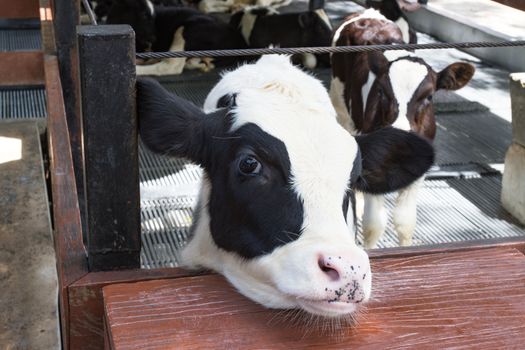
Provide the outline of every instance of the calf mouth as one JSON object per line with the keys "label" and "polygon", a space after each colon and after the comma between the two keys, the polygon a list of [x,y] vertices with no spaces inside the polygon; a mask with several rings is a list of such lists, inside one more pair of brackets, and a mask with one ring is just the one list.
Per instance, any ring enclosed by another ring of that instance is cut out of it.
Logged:
{"label": "calf mouth", "polygon": [[357,302],[349,302],[329,300],[319,300],[313,299],[297,298],[297,302],[300,308],[309,313],[314,315],[326,317],[331,318],[345,318],[349,316],[351,317],[355,315],[363,308],[363,303],[361,301]]}

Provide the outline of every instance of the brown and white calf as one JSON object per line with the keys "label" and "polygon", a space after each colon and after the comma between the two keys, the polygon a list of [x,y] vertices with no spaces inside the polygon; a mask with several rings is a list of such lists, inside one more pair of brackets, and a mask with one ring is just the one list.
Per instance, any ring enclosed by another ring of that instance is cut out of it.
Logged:
{"label": "brown and white calf", "polygon": [[[456,62],[437,72],[424,61],[413,53],[405,51],[389,51],[385,52],[332,54],[332,77],[330,89],[330,96],[338,115],[338,120],[352,135],[367,134],[388,126],[414,132],[431,141],[435,138],[436,125],[432,101],[433,94],[439,89],[456,90],[468,83],[474,74],[474,67],[468,63]],[[403,37],[398,27],[375,10],[369,9],[362,13],[349,16],[336,31],[333,40],[333,45],[359,45],[400,43]],[[411,245],[413,233],[416,225],[416,199],[418,190],[423,178],[399,192],[393,214],[393,221],[401,246]],[[364,194],[365,201],[363,219],[363,232],[366,248],[374,247],[385,229],[387,217],[385,212],[383,195]]]}
{"label": "brown and white calf", "polygon": [[383,193],[406,186],[421,176],[433,163],[433,148],[426,140],[412,133],[391,128],[356,137],[349,134],[338,123],[327,92],[320,81],[292,65],[288,57],[271,55],[226,73],[205,99],[204,111],[189,102],[171,94],[153,80],[139,80],[137,87],[137,105],[141,138],[150,149],[159,153],[186,158],[203,166],[204,175],[189,242],[182,252],[183,264],[189,267],[204,267],[220,272],[244,295],[269,308],[299,308],[314,314],[336,317],[350,314],[370,298],[372,277],[367,253],[355,243],[355,190]]}

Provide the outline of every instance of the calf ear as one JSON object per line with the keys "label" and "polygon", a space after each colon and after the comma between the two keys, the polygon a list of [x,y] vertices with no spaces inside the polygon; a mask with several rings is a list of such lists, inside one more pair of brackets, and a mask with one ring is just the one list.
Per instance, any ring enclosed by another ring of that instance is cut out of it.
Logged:
{"label": "calf ear", "polygon": [[206,115],[197,107],[191,103],[169,92],[153,79],[138,78],[137,83],[137,92],[136,96],[139,125],[139,131],[141,138],[147,147],[157,153],[187,158],[201,165],[205,157],[204,153],[206,137]]}
{"label": "calf ear", "polygon": [[362,155],[362,173],[352,184],[353,188],[363,192],[375,194],[392,192],[407,186],[425,174],[434,162],[434,153],[433,146],[426,140],[414,133],[388,127],[366,135],[355,136]]}
{"label": "calf ear", "polygon": [[382,52],[377,51],[367,52],[368,63],[369,69],[378,77],[388,72],[389,67],[390,63],[386,57]]}
{"label": "calf ear", "polygon": [[437,89],[454,90],[460,89],[464,86],[470,81],[473,76],[475,72],[475,67],[470,64],[461,62],[457,62],[448,66],[444,69],[438,73],[437,84]]}

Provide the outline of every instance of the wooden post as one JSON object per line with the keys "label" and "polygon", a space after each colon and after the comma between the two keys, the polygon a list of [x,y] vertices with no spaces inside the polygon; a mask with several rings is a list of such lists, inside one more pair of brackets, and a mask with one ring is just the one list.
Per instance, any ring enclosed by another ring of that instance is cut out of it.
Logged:
{"label": "wooden post", "polygon": [[85,178],[86,207],[87,211],[87,240],[88,260],[90,271],[140,268],[140,217],[138,163],[137,123],[135,103],[135,56],[134,33],[130,26],[124,25],[78,26],[79,71],[80,76]]}
{"label": "wooden post", "polygon": [[[80,212],[81,216],[82,232],[86,233],[86,210],[84,206],[85,202],[82,153],[82,135],[80,115],[80,103],[78,74],[77,70],[78,66],[78,53],[76,45],[76,27],[79,23],[80,14],[80,0],[53,0],[52,5],[43,3],[41,15],[47,16],[48,20],[53,22],[54,39],[56,47],[56,53],[59,63],[60,77],[63,94],[72,153]],[[52,16],[48,17],[47,8],[54,10]],[[44,25],[44,33],[48,33],[50,28]]]}

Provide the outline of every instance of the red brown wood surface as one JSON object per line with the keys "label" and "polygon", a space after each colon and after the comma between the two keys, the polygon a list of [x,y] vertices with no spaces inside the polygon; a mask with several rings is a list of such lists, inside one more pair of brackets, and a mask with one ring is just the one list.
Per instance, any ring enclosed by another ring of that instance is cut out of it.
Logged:
{"label": "red brown wood surface", "polygon": [[178,268],[166,268],[162,269],[140,270],[111,271],[103,272],[92,272],[84,276],[68,287],[69,305],[70,349],[81,350],[97,350],[104,348],[104,330],[103,326],[104,312],[102,290],[104,286],[114,283],[125,283],[158,279],[185,277],[194,275],[196,273]]}
{"label": "red brown wood surface", "polygon": [[522,11],[525,11],[525,1],[523,0],[491,0],[500,3],[507,6],[515,8]]}
{"label": "red brown wood surface", "polygon": [[334,331],[331,322],[302,320],[297,315],[264,309],[238,294],[222,277],[215,275],[110,285],[104,288],[105,307],[113,349],[286,349],[290,348],[355,349],[405,349],[448,348],[507,349],[522,348],[525,341],[525,256],[516,249],[496,248],[462,252],[434,254],[401,258],[373,260],[374,282],[374,299],[354,326],[345,325]]}
{"label": "red brown wood surface", "polygon": [[0,0],[0,18],[18,19],[39,18],[39,0]]}
{"label": "red brown wood surface", "polygon": [[64,348],[69,350],[69,315],[68,292],[67,287],[87,273],[87,261],[82,240],[82,234],[80,222],[80,215],[71,155],[66,118],[59,75],[57,58],[53,56],[45,56],[45,65],[46,91],[48,114],[48,146],[50,161],[51,188],[53,203],[53,216],[54,238],[57,261],[57,269],[59,280],[59,292],[61,315],[62,338]]}
{"label": "red brown wood surface", "polygon": [[44,72],[43,55],[41,51],[14,51],[10,52],[0,52],[0,62],[3,62],[0,66],[0,85],[7,85],[11,86],[18,85],[40,85],[44,83]]}

